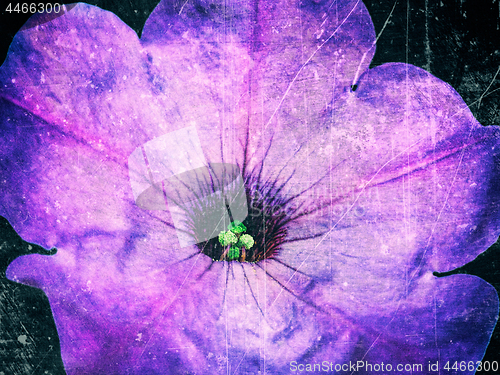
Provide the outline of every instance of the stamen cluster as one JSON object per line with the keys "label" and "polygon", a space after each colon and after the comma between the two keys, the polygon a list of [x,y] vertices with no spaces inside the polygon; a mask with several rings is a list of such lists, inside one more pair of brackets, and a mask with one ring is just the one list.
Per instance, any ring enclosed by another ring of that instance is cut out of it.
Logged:
{"label": "stamen cluster", "polygon": [[235,221],[230,223],[228,227],[228,231],[223,231],[219,234],[218,239],[220,243],[225,249],[220,258],[219,261],[228,260],[238,260],[241,262],[246,262],[246,250],[250,249],[254,244],[255,242],[252,236],[244,233],[247,229],[245,225],[239,221]]}

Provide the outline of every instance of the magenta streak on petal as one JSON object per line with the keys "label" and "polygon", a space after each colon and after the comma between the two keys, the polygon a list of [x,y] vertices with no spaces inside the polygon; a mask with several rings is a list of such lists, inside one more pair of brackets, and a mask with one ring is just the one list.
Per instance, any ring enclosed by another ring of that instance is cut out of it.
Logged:
{"label": "magenta streak on petal", "polygon": [[154,182],[154,181],[151,170],[151,165],[150,167],[149,161],[147,157],[146,152],[144,148],[144,146],[140,146],[141,151],[147,168],[147,171],[149,179],[153,184]]}
{"label": "magenta streak on petal", "polygon": [[[463,155],[464,148],[470,148],[488,138],[485,136],[480,139],[474,139],[472,144],[457,145],[455,148],[443,150],[439,152],[431,154],[422,159],[413,159],[414,163],[401,166],[396,169],[385,171],[390,164],[403,155],[408,154],[410,150],[418,146],[418,141],[390,159],[375,172],[371,178],[360,186],[352,190],[352,194],[356,197],[341,217],[334,223],[329,231],[321,235],[319,240],[314,247],[309,250],[309,255],[317,250],[318,246],[330,236],[337,226],[355,206],[361,195],[365,190],[373,187],[382,186],[386,183],[396,181],[412,173],[420,170],[424,170],[430,165],[438,162],[452,155],[460,153],[460,162],[457,168],[458,172]],[[296,270],[284,284],[285,288],[288,285],[295,275],[307,261],[310,256],[306,256]],[[409,285],[421,267],[418,267],[412,274],[410,278],[407,282]],[[446,195],[449,195],[454,183],[451,182]],[[431,236],[433,235],[435,226],[434,224]],[[426,249],[431,238],[430,236],[426,248]],[[435,221],[439,221],[439,215]],[[346,198],[341,196],[338,199]],[[280,293],[284,291],[284,288]]]}

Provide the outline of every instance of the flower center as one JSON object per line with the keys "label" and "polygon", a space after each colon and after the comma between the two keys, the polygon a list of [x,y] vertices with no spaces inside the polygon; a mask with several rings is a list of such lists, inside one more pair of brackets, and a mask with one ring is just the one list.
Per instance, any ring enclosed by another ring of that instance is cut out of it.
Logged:
{"label": "flower center", "polygon": [[[239,192],[229,190],[214,192],[212,187],[203,187],[213,194],[220,194],[224,195],[223,201],[233,203],[225,205],[226,217],[230,218],[229,222],[224,223],[223,230],[218,232],[209,239],[204,241],[196,241],[201,252],[216,261],[258,262],[265,259],[271,258],[277,254],[287,235],[287,225],[290,221],[293,214],[296,210],[291,207],[291,200],[280,195],[281,187],[277,186],[276,182],[262,182],[257,178],[250,175],[243,177],[244,183],[238,188]],[[210,204],[205,202],[195,210],[188,214],[195,239],[207,237],[204,231],[207,226],[204,212],[211,209]],[[234,220],[233,213],[249,212],[242,221]],[[243,189],[245,194],[240,194]],[[221,215],[215,217],[220,219]]]}
{"label": "flower center", "polygon": [[244,233],[246,230],[246,226],[239,221],[235,221],[228,225],[228,231],[222,231],[218,237],[219,242],[225,249],[220,259],[221,261],[226,260],[230,261],[233,260],[238,260],[241,262],[246,262],[246,252],[252,248],[255,242],[252,236]]}

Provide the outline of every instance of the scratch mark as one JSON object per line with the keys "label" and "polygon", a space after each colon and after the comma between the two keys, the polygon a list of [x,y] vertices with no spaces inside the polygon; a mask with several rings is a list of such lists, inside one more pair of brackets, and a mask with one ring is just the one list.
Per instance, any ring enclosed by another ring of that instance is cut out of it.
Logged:
{"label": "scratch mark", "polygon": [[[449,198],[451,194],[451,191],[453,187],[462,164],[466,148],[464,148],[461,152],[459,161],[452,180],[449,186],[448,190],[446,194],[445,200],[437,216],[428,239],[418,266],[416,268],[408,281],[408,285],[409,285],[421,269],[423,263],[425,258],[425,254],[426,254],[429,248],[430,242],[433,236],[436,229],[437,225],[440,221],[440,218],[444,210]],[[472,126],[469,133],[469,139],[473,128],[472,130]]]}
{"label": "scratch mark", "polygon": [[499,66],[493,78],[488,86],[484,92],[483,92],[478,100],[478,106],[477,104],[478,110],[481,105],[481,102],[485,95],[488,91],[492,85],[500,71],[500,66]]}
{"label": "scratch mark", "polygon": [[[226,311],[225,316],[225,335],[226,357],[226,373],[229,375],[230,371],[229,364],[229,352],[228,331],[229,333],[228,324],[228,313],[227,300],[228,299],[224,298],[223,307]],[[225,262],[225,266],[226,268],[227,266],[225,291],[224,296],[226,295],[226,290],[228,289],[229,273],[230,262]]]}
{"label": "scratch mark", "polygon": [[[488,96],[500,90],[500,88],[498,88],[486,94],[481,96],[483,98]],[[468,109],[474,105],[474,104],[478,103],[480,99],[479,99],[475,101],[470,103],[471,104],[467,104],[467,109]],[[452,116],[453,117],[464,111],[464,109],[461,109],[461,110]]]}
{"label": "scratch mark", "polygon": [[183,9],[188,2],[190,0],[186,0],[182,6],[178,14],[180,15],[182,13]]}
{"label": "scratch mark", "polygon": [[[383,165],[377,171],[366,184],[362,187],[360,191],[350,206],[346,210],[343,214],[333,225],[320,239],[314,248],[308,251],[307,250],[307,255],[303,260],[300,265],[296,267],[297,271],[293,272],[289,279],[283,284],[285,288],[296,275],[297,273],[303,266],[313,252],[315,252],[318,247],[332,232],[338,225],[355,206],[360,197],[367,187],[369,187],[372,182],[383,169],[395,159],[397,158],[419,143],[421,141],[417,141],[417,142],[411,145],[390,159]],[[283,289],[282,288],[274,300],[276,301],[282,293]]]}
{"label": "scratch mark", "polygon": [[256,304],[264,319],[265,319],[265,316],[255,295],[252,288],[249,280],[246,274],[243,264],[239,263],[242,268],[244,278],[248,286],[254,301],[255,301]]}
{"label": "scratch mark", "polygon": [[310,62],[320,49],[334,37],[338,31],[344,24],[349,18],[356,8],[361,0],[358,0],[349,13],[344,19],[341,23],[325,41],[314,51],[300,68],[288,86],[279,103],[264,127],[265,130],[273,119],[290,91],[293,85],[296,81],[298,77],[306,66]]}
{"label": "scratch mark", "polygon": [[430,74],[431,71],[431,54],[432,52],[430,46],[429,32],[428,7],[428,0],[426,0],[425,3],[425,48],[424,52],[426,57],[426,61],[427,61],[425,68]]}
{"label": "scratch mark", "polygon": [[364,53],[360,62],[352,83],[353,86],[357,81],[359,77],[360,73],[361,66],[362,66],[369,52],[375,47],[377,42],[381,36],[389,22],[389,21],[392,16],[398,1],[399,0],[396,0],[384,24],[381,30],[377,36],[371,47]]}
{"label": "scratch mark", "polygon": [[170,303],[163,311],[160,315],[158,321],[155,326],[152,333],[147,341],[144,346],[143,349],[137,358],[141,358],[146,350],[155,334],[158,329],[158,326],[161,320],[163,320],[164,316],[173,304],[181,290],[184,286],[189,278],[200,257],[198,256],[195,260],[190,269],[186,274],[186,275],[180,286],[177,289],[173,297],[170,302]]}

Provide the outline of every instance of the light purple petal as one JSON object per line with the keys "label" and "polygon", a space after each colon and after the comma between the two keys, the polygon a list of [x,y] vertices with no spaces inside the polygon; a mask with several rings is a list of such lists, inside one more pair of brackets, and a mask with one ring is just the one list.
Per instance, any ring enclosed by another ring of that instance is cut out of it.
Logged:
{"label": "light purple petal", "polygon": [[[171,2],[164,1],[159,4],[146,23],[143,33],[144,46],[148,52],[149,70],[156,88],[170,99],[164,104],[171,120],[177,126],[196,124],[208,159],[243,163],[242,145],[246,145],[248,169],[259,166],[266,151],[268,156],[266,163],[274,175],[283,166],[274,160],[290,160],[283,176],[289,176],[295,164],[292,159],[303,161],[312,151],[303,145],[312,137],[319,136],[332,104],[340,94],[356,83],[359,76],[368,66],[374,51],[374,29],[366,9],[361,1],[345,1],[341,3],[308,2],[298,6],[295,2],[287,1],[249,5],[235,4],[221,11],[223,5],[187,2],[173,6]],[[317,174],[325,174],[327,166],[321,165]]]}
{"label": "light purple petal", "polygon": [[[116,210],[124,212],[130,204],[127,159],[136,146],[167,131],[168,125],[159,106],[155,105],[143,63],[140,44],[134,32],[112,14],[87,5],[80,4],[64,15],[50,22],[18,33],[11,47],[9,56],[2,68],[1,77],[3,106],[9,133],[5,146],[22,160],[9,159],[5,161],[30,177],[13,176],[6,190],[13,192],[32,192],[36,194],[24,194],[24,206],[12,200],[11,216],[18,216],[13,222],[23,237],[50,246],[61,242],[56,238],[40,238],[44,233],[48,236],[61,236],[77,229],[80,233],[106,224],[108,230],[126,230],[130,227]],[[25,119],[30,122],[23,126],[18,124]],[[21,221],[25,223],[25,228],[16,225]],[[24,208],[29,206],[30,216]]]}

